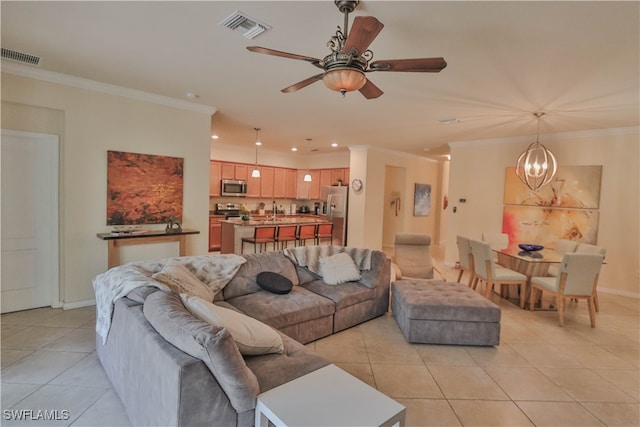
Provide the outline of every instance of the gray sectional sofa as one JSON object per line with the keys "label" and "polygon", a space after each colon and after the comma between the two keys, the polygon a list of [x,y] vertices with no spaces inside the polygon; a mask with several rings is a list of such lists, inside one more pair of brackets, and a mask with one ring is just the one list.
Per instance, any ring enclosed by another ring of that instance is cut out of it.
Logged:
{"label": "gray sectional sofa", "polygon": [[[93,282],[98,305],[110,304],[113,310],[108,327],[108,335],[97,333],[98,356],[133,425],[226,426],[253,426],[255,401],[258,394],[325,366],[330,363],[303,345],[381,315],[389,309],[390,261],[382,251],[370,251],[367,268],[361,271],[361,280],[329,286],[307,266],[299,265],[281,251],[242,255],[246,260],[222,290],[215,295],[213,304],[241,312],[274,328],[282,338],[284,352],[250,356],[242,356],[227,330],[204,322],[193,316],[176,293],[160,290],[151,276],[162,269],[167,260],[146,261],[117,267],[95,278]],[[212,266],[221,255],[175,258],[204,283],[211,283]],[[293,287],[288,294],[275,294],[260,287],[256,281],[257,274],[264,271],[276,272],[291,280]],[[119,293],[111,302],[105,302],[100,287],[116,286]],[[350,248],[332,247],[331,252],[350,252]],[[106,307],[98,307],[98,325],[101,315]]]}

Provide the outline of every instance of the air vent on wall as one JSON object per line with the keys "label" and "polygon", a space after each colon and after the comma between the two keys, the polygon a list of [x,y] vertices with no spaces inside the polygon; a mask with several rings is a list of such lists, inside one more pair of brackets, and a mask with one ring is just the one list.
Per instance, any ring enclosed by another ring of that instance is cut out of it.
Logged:
{"label": "air vent on wall", "polygon": [[4,48],[1,48],[1,56],[3,59],[7,59],[26,64],[33,65],[39,65],[41,58],[36,56]]}
{"label": "air vent on wall", "polygon": [[246,39],[253,39],[265,31],[271,29],[271,26],[260,22],[250,17],[239,11],[236,11],[221,22],[218,25],[232,30],[241,32]]}

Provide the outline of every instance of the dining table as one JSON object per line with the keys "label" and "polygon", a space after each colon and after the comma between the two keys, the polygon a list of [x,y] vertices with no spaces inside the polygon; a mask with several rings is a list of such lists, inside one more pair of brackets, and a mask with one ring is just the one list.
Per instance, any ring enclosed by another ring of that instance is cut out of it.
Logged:
{"label": "dining table", "polygon": [[[526,289],[519,289],[519,287],[511,286],[508,289],[507,299],[519,306],[520,292],[525,292],[526,299],[525,308],[529,303],[529,296],[531,289],[531,278],[537,276],[547,276],[550,265],[562,263],[563,254],[547,248],[533,251],[526,251],[520,248],[518,244],[511,244],[507,248],[501,249],[496,249],[498,264],[502,266],[521,273],[527,277],[526,285]],[[554,310],[555,308],[552,304],[548,308],[542,307],[541,294],[535,304],[535,309],[547,309]]]}

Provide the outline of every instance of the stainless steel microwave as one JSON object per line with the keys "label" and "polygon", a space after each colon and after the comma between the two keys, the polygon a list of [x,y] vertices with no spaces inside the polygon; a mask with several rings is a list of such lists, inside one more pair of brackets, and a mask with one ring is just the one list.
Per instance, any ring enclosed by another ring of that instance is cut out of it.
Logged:
{"label": "stainless steel microwave", "polygon": [[247,185],[246,181],[242,180],[221,180],[221,196],[245,196],[247,192]]}

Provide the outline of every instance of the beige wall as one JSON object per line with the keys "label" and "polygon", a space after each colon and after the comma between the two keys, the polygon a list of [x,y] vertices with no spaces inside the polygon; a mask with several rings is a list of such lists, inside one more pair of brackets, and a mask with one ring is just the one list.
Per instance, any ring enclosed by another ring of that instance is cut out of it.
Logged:
{"label": "beige wall", "polygon": [[91,278],[107,269],[107,243],[96,238],[96,233],[107,231],[106,220],[106,150],[115,150],[181,157],[185,160],[184,175],[183,226],[200,230],[202,234],[188,238],[187,254],[207,253],[208,229],[209,141],[210,113],[168,106],[71,86],[4,73],[2,77],[2,128],[58,134],[60,138],[60,149],[61,287],[62,301],[67,307],[92,302],[94,297]]}
{"label": "beige wall", "polygon": [[[385,211],[391,201],[385,199],[386,172],[387,166],[405,169],[405,182],[402,191],[401,210],[403,230],[399,231],[430,233],[436,242],[439,235],[439,219],[441,206],[440,175],[440,165],[432,160],[391,151],[363,146],[351,147],[350,179],[359,178],[364,184],[362,192],[356,193],[350,188],[349,202],[348,245],[382,250],[383,242],[383,228]],[[417,217],[413,216],[414,183],[432,184],[431,215]]]}
{"label": "beige wall", "polygon": [[[556,156],[560,165],[603,165],[601,192],[598,244],[607,248],[606,263],[602,270],[598,289],[633,296],[640,297],[640,229],[639,194],[640,140],[638,127],[552,135],[543,135],[539,138]],[[461,234],[479,238],[482,231],[501,231],[505,166],[513,166],[517,157],[527,146],[531,138],[521,139],[451,143],[450,189],[449,194],[450,206],[446,211],[446,263],[453,264],[457,258],[456,235]],[[460,203],[459,198],[466,198],[467,203]],[[452,212],[452,206],[457,206],[457,213]]]}

